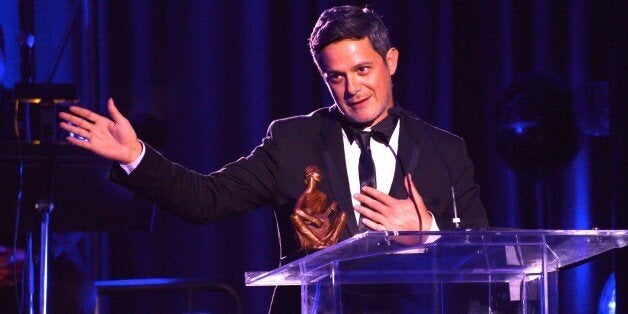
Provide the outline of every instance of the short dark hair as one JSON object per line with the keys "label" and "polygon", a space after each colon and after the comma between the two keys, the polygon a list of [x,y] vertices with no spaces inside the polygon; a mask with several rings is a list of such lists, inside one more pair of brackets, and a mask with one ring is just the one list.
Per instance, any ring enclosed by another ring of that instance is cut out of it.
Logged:
{"label": "short dark hair", "polygon": [[389,40],[388,31],[380,17],[371,9],[366,7],[362,8],[354,6],[339,6],[325,10],[320,16],[312,31],[309,40],[310,51],[316,65],[321,73],[320,60],[320,52],[328,45],[332,43],[347,39],[356,39],[368,38],[375,51],[385,59],[387,51],[392,47]]}

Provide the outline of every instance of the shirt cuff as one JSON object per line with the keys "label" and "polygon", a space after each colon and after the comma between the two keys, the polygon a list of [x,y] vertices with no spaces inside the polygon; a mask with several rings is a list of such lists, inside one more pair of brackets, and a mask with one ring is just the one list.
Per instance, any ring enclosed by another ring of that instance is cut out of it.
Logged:
{"label": "shirt cuff", "polygon": [[435,218],[431,212],[429,210],[428,212],[432,218],[432,222],[429,230],[427,231],[440,231],[439,227],[438,226]]}
{"label": "shirt cuff", "polygon": [[[426,250],[426,248],[414,248],[410,249],[402,250],[395,252],[395,254],[409,254],[424,253]],[[428,212],[432,217],[432,222],[430,227],[429,232],[436,231],[440,231],[440,230],[436,222],[436,220],[432,213],[429,210]],[[429,235],[425,241],[421,244],[429,244],[434,242],[440,238],[440,235]]]}
{"label": "shirt cuff", "polygon": [[[428,229],[429,232],[436,231],[440,231],[435,218],[431,212],[429,210],[428,212],[432,217],[432,223],[429,230]],[[424,244],[429,244],[434,242],[440,238],[440,235],[429,235],[426,240]]]}
{"label": "shirt cuff", "polygon": [[132,162],[128,164],[120,164],[121,167],[127,174],[128,175],[137,168],[144,156],[146,151],[145,145],[142,141],[138,139],[138,140],[142,146],[142,150],[139,156]]}

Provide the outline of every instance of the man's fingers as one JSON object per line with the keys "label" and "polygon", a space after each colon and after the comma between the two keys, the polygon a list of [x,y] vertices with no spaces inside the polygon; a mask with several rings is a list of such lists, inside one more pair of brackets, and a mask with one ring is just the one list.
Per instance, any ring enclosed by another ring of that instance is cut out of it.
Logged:
{"label": "man's fingers", "polygon": [[378,200],[374,198],[370,195],[364,194],[355,194],[354,197],[357,201],[372,209],[376,209],[382,206],[382,203]]}
{"label": "man's fingers", "polygon": [[[410,174],[408,174],[405,181],[406,188],[410,199],[415,206],[415,208],[419,217],[419,222],[422,224],[419,226],[420,230],[429,230],[432,223],[432,216],[430,215],[421,195],[419,194],[418,190],[413,182]],[[427,215],[429,216],[422,216]]]}
{"label": "man's fingers", "polygon": [[66,136],[66,140],[72,144],[78,146],[82,148],[89,149],[91,148],[91,143],[88,141],[83,140],[73,137],[68,136],[67,138]]}
{"label": "man's fingers", "polygon": [[115,105],[115,104],[112,98],[109,98],[107,106],[109,113],[114,122],[120,122],[126,119],[125,118],[119,111]]}
{"label": "man's fingers", "polygon": [[77,116],[62,112],[60,112],[59,115],[61,118],[69,122],[65,125],[61,125],[62,128],[69,131],[65,126],[77,127],[90,131],[93,126],[93,124]]}
{"label": "man's fingers", "polygon": [[91,123],[95,123],[100,120],[102,119],[106,119],[106,118],[88,109],[77,106],[69,106],[69,111],[75,115],[86,120],[86,122]]}
{"label": "man's fingers", "polygon": [[359,213],[360,215],[368,218],[371,220],[381,222],[385,217],[379,212],[368,207],[360,205],[355,205],[357,206],[354,206],[355,211]]}
{"label": "man's fingers", "polygon": [[376,231],[381,231],[386,230],[384,226],[369,219],[364,217],[359,218],[361,219],[363,224],[370,229]]}
{"label": "man's fingers", "polygon": [[363,193],[372,199],[373,199],[385,205],[390,205],[395,199],[390,196],[389,195],[371,187],[365,186],[361,188],[361,192]]}
{"label": "man's fingers", "polygon": [[90,134],[91,133],[87,130],[73,125],[65,122],[61,122],[60,125],[61,128],[71,133],[73,133],[82,137],[89,140]]}

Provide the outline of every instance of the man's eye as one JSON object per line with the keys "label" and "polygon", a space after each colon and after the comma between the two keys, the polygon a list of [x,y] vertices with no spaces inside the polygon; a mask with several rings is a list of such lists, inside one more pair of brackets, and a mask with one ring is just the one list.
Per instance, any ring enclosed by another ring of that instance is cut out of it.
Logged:
{"label": "man's eye", "polygon": [[358,72],[361,74],[365,74],[369,72],[369,68],[365,66],[364,67],[360,67],[358,68]]}
{"label": "man's eye", "polygon": [[338,82],[342,80],[342,76],[338,74],[329,74],[328,73],[327,78],[330,82]]}

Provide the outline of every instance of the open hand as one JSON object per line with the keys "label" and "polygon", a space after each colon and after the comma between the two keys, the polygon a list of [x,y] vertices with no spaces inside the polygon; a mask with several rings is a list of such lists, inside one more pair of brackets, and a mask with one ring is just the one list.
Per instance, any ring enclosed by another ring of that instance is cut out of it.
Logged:
{"label": "open hand", "polygon": [[432,217],[424,203],[413,182],[410,173],[404,179],[404,185],[409,196],[407,199],[397,199],[373,188],[366,186],[362,188],[362,193],[354,195],[354,198],[362,204],[355,206],[355,210],[360,214],[364,225],[373,230],[416,231],[426,231],[430,229],[432,222]]}
{"label": "open hand", "polygon": [[60,123],[60,127],[85,139],[85,140],[74,137],[68,137],[67,140],[74,145],[87,149],[105,158],[125,164],[129,164],[140,156],[142,149],[142,145],[138,140],[137,136],[133,128],[129,122],[118,110],[115,105],[113,99],[108,99],[108,109],[111,119],[100,115],[84,108],[73,106],[69,108],[70,113],[62,112],[59,113],[59,117],[66,121]]}

